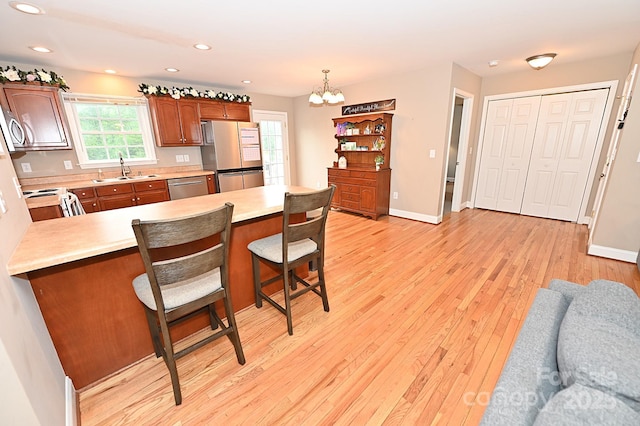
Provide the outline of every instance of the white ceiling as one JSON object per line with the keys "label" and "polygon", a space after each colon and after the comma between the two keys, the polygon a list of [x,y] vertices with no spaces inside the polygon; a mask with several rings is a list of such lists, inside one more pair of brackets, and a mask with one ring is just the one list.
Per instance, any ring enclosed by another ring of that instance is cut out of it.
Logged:
{"label": "white ceiling", "polygon": [[[119,74],[145,82],[160,79],[207,88],[288,96],[301,96],[321,84],[323,68],[330,69],[330,84],[337,88],[401,72],[426,68],[434,64],[454,62],[480,76],[485,76],[528,69],[524,57],[554,51],[559,54],[550,66],[632,51],[640,41],[640,0],[400,0],[390,1],[330,0],[210,1],[202,0],[26,0],[43,8],[47,14],[33,17],[12,9],[6,0],[0,6],[0,66],[22,63],[42,64],[45,69],[56,71],[57,67],[94,72],[115,68]],[[47,54],[32,52],[27,46],[44,45],[54,51]],[[198,51],[192,47],[197,42],[214,46],[211,51]],[[172,75],[163,70],[167,67],[179,68],[180,72]],[[488,66],[489,60],[500,60],[499,67]],[[244,79],[253,80],[251,85],[242,85]]]}

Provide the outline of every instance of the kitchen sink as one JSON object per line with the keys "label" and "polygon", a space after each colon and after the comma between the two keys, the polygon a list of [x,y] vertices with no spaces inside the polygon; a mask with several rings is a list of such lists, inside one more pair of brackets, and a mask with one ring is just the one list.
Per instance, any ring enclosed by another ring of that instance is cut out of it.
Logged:
{"label": "kitchen sink", "polygon": [[93,179],[91,180],[95,183],[110,183],[123,181],[138,180],[142,179],[155,178],[159,177],[159,175],[155,174],[151,174],[149,175],[126,176],[120,176],[112,178],[97,179]]}

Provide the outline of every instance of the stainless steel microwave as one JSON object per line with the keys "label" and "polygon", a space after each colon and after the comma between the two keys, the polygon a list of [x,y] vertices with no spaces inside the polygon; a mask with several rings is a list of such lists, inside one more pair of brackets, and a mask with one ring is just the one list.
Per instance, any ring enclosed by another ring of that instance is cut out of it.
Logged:
{"label": "stainless steel microwave", "polygon": [[25,132],[21,125],[11,112],[3,109],[0,115],[0,127],[2,132],[9,152],[14,152],[16,148],[25,145]]}

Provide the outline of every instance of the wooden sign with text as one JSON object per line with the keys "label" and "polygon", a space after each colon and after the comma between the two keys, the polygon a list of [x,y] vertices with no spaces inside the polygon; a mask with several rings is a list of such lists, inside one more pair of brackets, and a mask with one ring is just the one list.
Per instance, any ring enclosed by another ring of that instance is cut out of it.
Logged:
{"label": "wooden sign with text", "polygon": [[365,113],[371,113],[383,111],[395,110],[396,103],[396,99],[389,99],[391,100],[376,101],[362,104],[350,105],[342,107],[342,115],[349,115]]}

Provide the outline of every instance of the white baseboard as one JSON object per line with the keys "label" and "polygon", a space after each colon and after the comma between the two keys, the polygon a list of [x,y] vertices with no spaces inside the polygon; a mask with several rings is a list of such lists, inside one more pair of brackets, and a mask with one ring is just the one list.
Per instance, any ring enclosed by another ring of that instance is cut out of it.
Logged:
{"label": "white baseboard", "polygon": [[588,246],[587,254],[617,260],[633,263],[636,263],[636,261],[638,254],[637,252],[630,251],[618,249],[602,246],[592,244]]}
{"label": "white baseboard", "polygon": [[442,219],[438,220],[438,217],[434,216],[426,215],[413,212],[406,211],[395,209],[389,209],[389,215],[418,221],[425,222],[433,224],[438,224]]}
{"label": "white baseboard", "polygon": [[65,426],[78,426],[77,409],[77,398],[76,391],[73,385],[72,381],[70,377],[66,376],[65,379]]}

